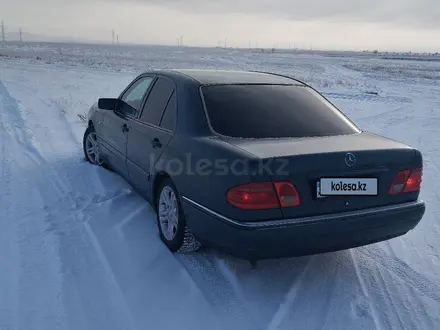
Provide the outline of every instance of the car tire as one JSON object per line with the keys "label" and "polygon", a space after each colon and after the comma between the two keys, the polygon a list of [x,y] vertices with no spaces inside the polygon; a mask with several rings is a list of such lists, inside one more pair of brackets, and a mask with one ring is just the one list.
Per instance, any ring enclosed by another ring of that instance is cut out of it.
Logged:
{"label": "car tire", "polygon": [[102,161],[100,157],[99,147],[98,142],[96,137],[96,133],[94,128],[91,124],[86,130],[83,137],[83,148],[85,159],[90,163],[94,165],[100,166],[102,165]]}
{"label": "car tire", "polygon": [[160,237],[162,241],[168,248],[171,252],[188,253],[194,252],[200,249],[201,245],[194,236],[187,225],[180,197],[174,184],[170,179],[165,179],[162,183],[157,194],[156,203],[157,223]]}

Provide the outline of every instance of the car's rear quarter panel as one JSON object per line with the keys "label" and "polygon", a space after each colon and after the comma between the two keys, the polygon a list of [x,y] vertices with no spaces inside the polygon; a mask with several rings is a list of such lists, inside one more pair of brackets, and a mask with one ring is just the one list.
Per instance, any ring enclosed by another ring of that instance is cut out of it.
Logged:
{"label": "car's rear quarter panel", "polygon": [[[280,219],[282,215],[280,209],[258,211],[237,209],[228,203],[226,199],[226,194],[229,189],[237,185],[253,182],[271,181],[270,177],[263,171],[259,170],[257,160],[248,154],[225,142],[218,138],[208,137],[191,138],[187,137],[174,138],[163,157],[162,167],[169,162],[183,164],[183,172],[168,171],[181,195],[213,211],[232,219],[246,221],[253,221],[273,219]],[[242,165],[236,165],[235,174],[233,163],[238,160],[242,164],[247,159],[249,165],[245,172]],[[167,169],[158,167],[157,169],[167,173]]]}

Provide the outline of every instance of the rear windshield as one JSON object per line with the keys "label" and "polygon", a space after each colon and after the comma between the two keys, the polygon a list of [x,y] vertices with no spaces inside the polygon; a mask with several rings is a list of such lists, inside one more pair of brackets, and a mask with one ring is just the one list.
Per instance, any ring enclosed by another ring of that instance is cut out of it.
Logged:
{"label": "rear windshield", "polygon": [[311,88],[297,85],[213,85],[202,87],[202,92],[206,107],[209,120],[214,131],[219,134],[231,137],[246,138],[262,138],[311,137],[350,134],[359,132],[358,128],[330,103]]}

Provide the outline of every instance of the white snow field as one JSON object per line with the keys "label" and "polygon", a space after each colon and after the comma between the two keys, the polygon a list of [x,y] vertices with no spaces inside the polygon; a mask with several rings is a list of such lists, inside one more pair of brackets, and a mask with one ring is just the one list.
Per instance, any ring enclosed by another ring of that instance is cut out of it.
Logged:
{"label": "white snow field", "polygon": [[[169,48],[165,47],[125,47],[35,44],[5,46],[0,51],[0,330],[78,330],[173,329],[204,330],[381,329],[439,329],[440,318],[440,62],[428,61],[385,60],[369,56],[336,56],[278,53],[271,54],[242,50]],[[351,250],[297,258],[262,261],[254,271],[248,263],[211,251],[189,255],[172,255],[159,240],[152,208],[117,175],[83,161],[81,141],[85,127],[79,118],[99,97],[115,96],[140,71],[151,67],[210,67],[266,70],[290,74],[302,79],[323,92],[362,128],[409,144],[423,151],[425,165],[422,197],[427,203],[426,214],[417,228],[401,238]]]}

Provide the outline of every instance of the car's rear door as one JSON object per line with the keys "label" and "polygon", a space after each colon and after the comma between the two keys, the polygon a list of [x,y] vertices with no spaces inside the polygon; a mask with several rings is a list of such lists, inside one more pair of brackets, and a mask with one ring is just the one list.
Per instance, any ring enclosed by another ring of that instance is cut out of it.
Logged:
{"label": "car's rear door", "polygon": [[119,97],[123,102],[121,107],[114,111],[106,111],[104,118],[103,117],[101,152],[102,156],[114,170],[126,178],[128,178],[128,173],[126,163],[127,139],[132,120],[138,116],[142,104],[148,91],[154,80],[155,75],[146,75],[137,78]]}
{"label": "car's rear door", "polygon": [[145,101],[140,114],[137,119],[133,121],[128,137],[127,152],[127,163],[130,180],[148,199],[150,196],[150,182],[155,164],[171,140],[176,122],[177,101],[176,100],[176,90],[174,81],[167,77],[162,76],[158,76]]}

